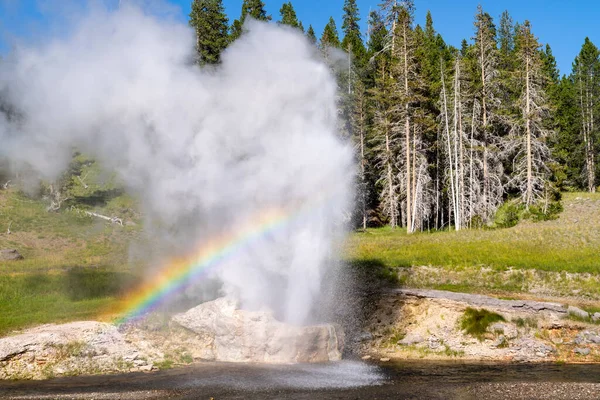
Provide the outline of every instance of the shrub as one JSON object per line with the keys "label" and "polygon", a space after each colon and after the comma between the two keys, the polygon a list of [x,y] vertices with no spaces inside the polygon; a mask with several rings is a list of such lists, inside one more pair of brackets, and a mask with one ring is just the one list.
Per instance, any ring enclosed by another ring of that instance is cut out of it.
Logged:
{"label": "shrub", "polygon": [[509,228],[515,226],[522,219],[525,209],[524,205],[519,202],[513,201],[507,201],[499,207],[494,218],[494,225],[499,228]]}
{"label": "shrub", "polygon": [[469,307],[465,311],[460,321],[461,327],[466,333],[475,337],[481,341],[490,324],[500,321],[505,321],[504,317],[499,314],[483,309],[476,309]]}

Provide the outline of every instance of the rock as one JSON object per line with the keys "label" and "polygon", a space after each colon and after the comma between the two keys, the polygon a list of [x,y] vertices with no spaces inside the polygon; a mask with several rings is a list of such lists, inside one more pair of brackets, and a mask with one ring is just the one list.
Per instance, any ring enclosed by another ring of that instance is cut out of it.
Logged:
{"label": "rock", "polygon": [[143,372],[147,372],[152,371],[153,367],[152,365],[143,365],[145,366],[141,366],[140,365],[139,370]]}
{"label": "rock", "polygon": [[366,355],[362,357],[361,358],[361,359],[367,361],[365,360],[370,360],[372,357],[370,355]]}
{"label": "rock", "polygon": [[503,335],[499,335],[495,342],[490,346],[495,347],[497,347],[502,345],[506,343],[506,337]]}
{"label": "rock", "polygon": [[373,340],[373,334],[369,332],[362,332],[357,338],[358,341],[360,342],[369,341]]}
{"label": "rock", "polygon": [[212,340],[212,350],[215,361],[237,362],[288,363],[337,361],[341,359],[344,345],[344,334],[339,326],[328,324],[302,327],[290,325],[276,320],[270,312],[253,312],[238,309],[236,302],[226,297],[202,304],[172,318],[174,322],[196,333],[209,336]]}
{"label": "rock", "polygon": [[421,289],[411,289],[403,288],[401,289],[391,289],[390,293],[399,294],[406,296],[419,298],[440,299],[449,300],[466,303],[472,306],[493,308],[494,309],[510,309],[520,312],[550,312],[565,315],[567,312],[561,304],[549,302],[544,302],[521,300],[503,300],[483,295],[452,292],[439,290]]}
{"label": "rock", "polygon": [[586,356],[590,354],[590,349],[588,348],[575,348],[574,351],[574,353],[581,355]]}
{"label": "rock", "polygon": [[430,336],[428,340],[428,348],[434,350],[440,347],[441,343],[440,339],[434,336]]}
{"label": "rock", "polygon": [[554,347],[544,343],[540,343],[537,347],[536,345],[536,349],[538,353],[542,353],[544,356],[555,351]]}
{"label": "rock", "polygon": [[[116,360],[134,359],[138,354],[137,349],[125,341],[124,337],[115,326],[104,323],[89,321],[83,321],[57,325],[44,325],[30,329],[18,335],[0,338],[0,361],[5,363],[0,369],[6,368],[8,374],[15,376],[21,376],[23,372],[31,370],[31,376],[37,379],[44,377],[46,372],[51,372],[56,375],[64,374],[73,369],[73,365],[81,374],[115,370]],[[102,354],[110,354],[110,356],[98,356]],[[43,369],[52,366],[50,371]]]}
{"label": "rock", "polygon": [[15,261],[24,259],[24,257],[15,249],[2,249],[4,250],[0,250],[0,261]]}
{"label": "rock", "polygon": [[383,362],[389,362],[390,360],[390,358],[381,358],[380,361]]}
{"label": "rock", "polygon": [[567,311],[568,314],[571,315],[584,319],[586,319],[590,317],[589,313],[577,307],[573,306],[568,306]]}
{"label": "rock", "polygon": [[423,337],[418,334],[416,334],[408,333],[404,338],[399,341],[398,342],[399,345],[404,345],[406,346],[418,344],[424,342],[425,340]]}
{"label": "rock", "polygon": [[600,312],[597,312],[593,314],[591,318],[593,322],[598,323],[596,322],[600,322]]}
{"label": "rock", "polygon": [[600,344],[600,335],[593,333],[589,331],[583,331],[578,334],[573,341],[577,345],[594,343],[595,344]]}
{"label": "rock", "polygon": [[518,336],[518,332],[515,326],[505,323],[498,322],[493,324],[489,327],[490,331],[494,333],[501,333],[506,337],[509,339],[513,339],[517,337]]}
{"label": "rock", "polygon": [[590,334],[587,339],[592,343],[596,344],[600,344],[600,336],[595,334]]}

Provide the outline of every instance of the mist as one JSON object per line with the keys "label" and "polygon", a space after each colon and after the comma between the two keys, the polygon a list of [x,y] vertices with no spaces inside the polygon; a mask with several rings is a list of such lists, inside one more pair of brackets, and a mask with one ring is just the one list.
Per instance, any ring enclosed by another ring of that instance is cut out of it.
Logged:
{"label": "mist", "polygon": [[212,238],[235,230],[269,210],[304,211],[284,226],[257,239],[220,263],[205,279],[218,279],[220,295],[234,296],[245,309],[272,309],[283,321],[300,324],[309,322],[336,244],[345,232],[344,210],[349,210],[353,175],[352,149],[337,136],[336,81],[313,47],[298,31],[255,21],[246,23],[247,32],[225,51],[220,67],[202,70],[194,62],[194,32],[183,23],[151,15],[138,8],[125,6],[115,12],[97,7],[81,16],[71,29],[63,29],[60,35],[35,45],[19,45],[0,64],[0,89],[5,101],[18,111],[19,118],[10,119],[0,112],[0,158],[8,159],[14,170],[26,168],[41,179],[53,181],[65,170],[75,149],[98,159],[107,170],[116,172],[128,190],[141,200],[146,232],[168,252],[150,263],[158,265],[200,247]]}

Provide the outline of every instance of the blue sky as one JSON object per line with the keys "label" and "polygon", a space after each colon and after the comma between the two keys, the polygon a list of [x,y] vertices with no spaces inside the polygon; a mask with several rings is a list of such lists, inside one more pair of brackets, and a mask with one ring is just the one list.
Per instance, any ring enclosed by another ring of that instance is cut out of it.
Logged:
{"label": "blue sky", "polygon": [[[426,11],[431,10],[436,30],[442,34],[447,43],[458,46],[463,38],[469,39],[473,33],[473,17],[479,2],[497,23],[500,15],[504,10],[508,10],[515,21],[530,20],[534,31],[542,43],[550,43],[557,60],[561,73],[570,73],[571,64],[586,36],[600,47],[600,34],[597,26],[600,19],[600,1],[592,0],[416,0],[416,23],[424,24]],[[0,53],[6,53],[15,40],[30,40],[36,37],[49,35],[49,25],[56,27],[55,20],[64,12],[80,6],[85,0],[0,0]],[[344,0],[291,0],[298,14],[305,27],[312,23],[319,37],[329,17],[333,16],[341,28],[341,17]],[[365,32],[368,11],[376,8],[380,0],[357,0]],[[189,13],[191,0],[168,0],[177,7],[175,15],[183,21]],[[239,16],[242,0],[223,0],[231,22]],[[265,0],[268,12],[277,20],[279,16],[279,10],[284,0]],[[116,5],[119,0],[105,0]]]}

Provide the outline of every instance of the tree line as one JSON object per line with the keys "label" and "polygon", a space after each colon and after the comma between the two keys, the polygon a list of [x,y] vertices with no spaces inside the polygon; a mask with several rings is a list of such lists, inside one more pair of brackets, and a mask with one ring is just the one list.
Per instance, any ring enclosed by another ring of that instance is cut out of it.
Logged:
{"label": "tree line", "polygon": [[[424,27],[414,21],[415,5],[413,0],[382,0],[378,8],[369,13],[366,35],[361,32],[359,10],[355,0],[344,0],[341,31],[331,16],[319,38],[311,25],[306,28],[298,18],[291,1],[283,3],[276,22],[267,12],[263,0],[243,0],[239,17],[230,23],[221,0],[192,0],[189,23],[196,33],[197,63],[201,66],[219,65],[224,50],[244,33],[244,22],[249,17],[298,29],[327,62],[335,58],[338,65],[332,67],[339,89],[340,136],[354,145],[357,162],[355,225],[360,227],[387,225],[413,232],[420,230],[459,229],[494,225],[501,207],[509,207],[510,212],[548,218],[560,209],[560,192],[568,190],[596,191],[599,173],[598,153],[600,104],[600,50],[586,37],[569,75],[560,76],[550,45],[539,42],[529,21],[515,22],[506,10],[497,21],[480,6],[474,12],[472,36],[463,40],[459,49],[447,44],[435,29],[431,13],[427,13]],[[345,66],[339,69],[339,57],[330,57],[333,50],[345,55]],[[14,113],[0,100],[0,111],[9,116]]]}
{"label": "tree line", "polygon": [[[600,50],[587,38],[574,62],[571,75],[560,76],[550,45],[541,46],[529,21],[515,22],[506,10],[497,22],[480,6],[474,11],[473,36],[462,41],[460,48],[449,46],[435,29],[431,13],[427,13],[424,27],[414,22],[414,0],[383,0],[378,9],[370,12],[367,35],[362,35],[357,0],[345,0],[342,12],[341,40],[334,18],[330,18],[318,40],[311,25],[304,34],[326,57],[334,47],[347,53],[347,68],[336,71],[340,95],[339,108],[345,122],[339,132],[355,144],[358,164],[356,224],[361,227],[384,224],[404,228],[410,233],[418,230],[447,228],[460,229],[491,224],[499,208],[508,202],[516,207],[542,217],[552,214],[563,190],[596,190],[598,170],[597,152],[600,87]],[[243,23],[248,16],[264,21],[272,21],[261,0],[244,0],[240,17],[229,26],[221,0],[193,0],[189,24],[197,31],[198,64],[218,64],[220,53],[243,33]],[[305,31],[290,1],[282,5],[277,23]]]}

